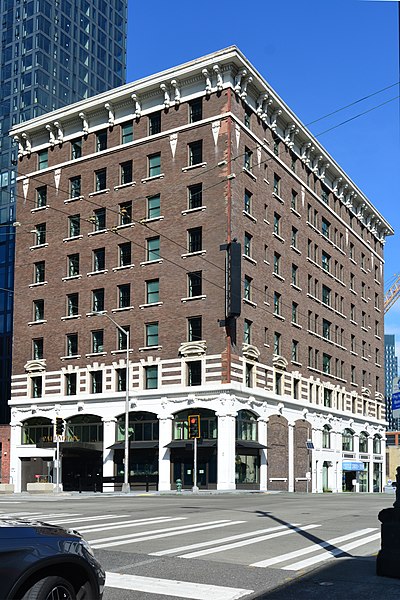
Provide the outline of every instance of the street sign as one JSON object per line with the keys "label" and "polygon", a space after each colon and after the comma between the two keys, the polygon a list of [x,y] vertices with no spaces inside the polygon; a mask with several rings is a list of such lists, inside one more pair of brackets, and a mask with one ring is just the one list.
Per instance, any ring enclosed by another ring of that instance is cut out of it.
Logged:
{"label": "street sign", "polygon": [[400,418],[400,378],[396,377],[393,382],[392,404],[392,410],[393,418]]}

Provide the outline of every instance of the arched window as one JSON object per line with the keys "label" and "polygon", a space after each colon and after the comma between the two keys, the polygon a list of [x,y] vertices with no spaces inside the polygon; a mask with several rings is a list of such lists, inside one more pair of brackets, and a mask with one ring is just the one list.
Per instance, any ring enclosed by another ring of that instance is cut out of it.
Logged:
{"label": "arched window", "polygon": [[380,435],[376,434],[373,439],[373,453],[376,454],[380,454],[381,452],[381,441],[382,439]]}
{"label": "arched window", "polygon": [[330,440],[331,432],[331,427],[327,425],[324,425],[322,432],[322,447],[326,449],[331,448],[331,438]]}
{"label": "arched window", "polygon": [[66,427],[65,431],[66,437],[66,441],[71,442],[86,442],[90,443],[101,442],[103,441],[103,424],[101,418],[95,415],[77,415],[66,420]]}
{"label": "arched window", "polygon": [[188,419],[189,415],[200,415],[200,437],[203,439],[217,439],[217,418],[214,411],[206,409],[192,408],[192,409],[181,411],[175,414],[173,424],[173,440],[181,440],[188,439]]}
{"label": "arched window", "polygon": [[251,412],[247,410],[239,410],[236,419],[236,439],[242,440],[257,441],[258,439],[257,417]]}
{"label": "arched window", "polygon": [[342,435],[342,450],[344,451],[348,451],[352,452],[354,449],[354,441],[353,434],[352,430],[348,429],[345,429]]}
{"label": "arched window", "polygon": [[[139,412],[129,412],[129,437],[130,441],[157,441],[159,438],[159,422],[156,414],[144,411]],[[125,415],[120,415],[117,420],[117,441],[123,441],[125,438]]]}
{"label": "arched window", "polygon": [[368,434],[365,432],[361,432],[359,438],[359,452],[366,453],[368,452]]}
{"label": "arched window", "polygon": [[50,419],[42,417],[35,417],[30,419],[29,419],[23,423],[22,432],[22,444],[36,444],[40,442],[53,442],[53,424]]}

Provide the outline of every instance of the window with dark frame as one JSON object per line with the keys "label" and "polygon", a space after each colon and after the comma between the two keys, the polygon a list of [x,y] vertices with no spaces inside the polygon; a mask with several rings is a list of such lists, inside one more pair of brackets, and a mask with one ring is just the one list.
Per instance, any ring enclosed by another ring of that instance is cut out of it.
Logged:
{"label": "window with dark frame", "polygon": [[105,269],[105,248],[103,247],[104,248],[100,248],[93,250],[93,270],[94,272],[99,271],[104,271]]}
{"label": "window with dark frame", "polygon": [[76,139],[71,141],[71,159],[74,160],[78,159],[82,157],[82,139]]}
{"label": "window with dark frame", "polygon": [[102,353],[104,350],[104,332],[101,328],[101,330],[95,330],[91,332],[92,346],[92,353]]}
{"label": "window with dark frame", "polygon": [[147,198],[147,219],[152,219],[159,218],[161,215],[160,196],[160,194],[156,194],[158,195],[154,195]]}
{"label": "window with dark frame", "polygon": [[132,183],[133,179],[133,162],[134,161],[130,160],[124,162],[120,164],[120,184],[123,185],[130,183]]}
{"label": "window with dark frame", "polygon": [[65,376],[65,388],[66,394],[67,396],[76,395],[77,393],[77,373],[73,372],[71,373],[66,373]]}
{"label": "window with dark frame", "polygon": [[128,225],[132,223],[132,201],[129,201],[119,204],[119,225]]}
{"label": "window with dark frame", "polygon": [[34,283],[44,283],[45,279],[45,261],[39,261],[34,264]]}
{"label": "window with dark frame", "polygon": [[36,225],[35,232],[35,245],[42,245],[46,243],[46,223],[41,223]]}
{"label": "window with dark frame", "polygon": [[91,383],[91,393],[95,394],[102,393],[103,389],[103,371],[99,370],[97,371],[93,371],[90,373]]}
{"label": "window with dark frame", "polygon": [[145,324],[145,341],[146,347],[157,346],[158,346],[159,342],[159,326],[158,322],[152,322],[154,323],[149,323]]}
{"label": "window with dark frame", "polygon": [[44,347],[43,338],[36,338],[32,340],[32,358],[35,360],[39,360],[43,359],[43,351]]}
{"label": "window with dark frame", "polygon": [[31,390],[32,398],[38,398],[42,397],[42,391],[43,383],[42,376],[35,376],[31,378]]}
{"label": "window with dark frame", "polygon": [[77,293],[67,294],[67,316],[77,316],[79,313],[79,294]]}
{"label": "window with dark frame", "polygon": [[155,153],[157,154],[149,155],[148,158],[148,177],[155,177],[160,175],[161,173],[161,153]]}
{"label": "window with dark frame", "polygon": [[106,182],[107,176],[107,172],[106,168],[102,168],[102,169],[95,171],[95,191],[102,191],[106,189],[107,189],[107,180]]}
{"label": "window with dark frame", "polygon": [[202,112],[202,99],[201,97],[193,100],[189,102],[189,122],[192,123],[202,120],[203,117]]}
{"label": "window with dark frame", "polygon": [[94,231],[102,231],[106,229],[106,208],[99,208],[94,211],[93,221],[93,225]]}
{"label": "window with dark frame", "polygon": [[99,312],[104,311],[105,303],[105,292],[104,288],[97,288],[99,289],[92,290],[92,311],[95,312]]}
{"label": "window with dark frame", "polygon": [[201,374],[202,368],[201,361],[187,361],[187,386],[196,386],[201,385]]}
{"label": "window with dark frame", "polygon": [[107,130],[103,130],[96,133],[96,152],[98,152],[103,151],[107,149]]}
{"label": "window with dark frame", "polygon": [[33,320],[36,321],[40,321],[44,320],[44,299],[38,299],[33,301]]}
{"label": "window with dark frame", "polygon": [[72,198],[76,198],[80,197],[81,193],[81,176],[75,176],[69,179],[69,185],[70,191],[69,189],[70,197]]}
{"label": "window with dark frame", "polygon": [[66,339],[66,350],[67,356],[77,356],[78,354],[78,334],[76,333],[70,333],[72,334],[67,334]]}
{"label": "window with dark frame", "polygon": [[76,237],[80,235],[80,214],[76,214],[68,217],[68,226],[69,228],[68,233],[69,237]]}
{"label": "window with dark frame", "polygon": [[154,280],[150,280],[146,281],[146,302],[147,304],[151,304],[159,302],[159,279],[152,279]]}
{"label": "window with dark frame", "polygon": [[188,297],[197,297],[202,295],[202,274],[201,270],[196,272],[188,273]]}
{"label": "window with dark frame", "polygon": [[121,140],[122,144],[125,144],[130,142],[133,141],[133,121],[129,121],[124,123],[121,125]]}
{"label": "window with dark frame", "polygon": [[119,266],[130,266],[132,262],[131,242],[126,242],[118,246],[119,250]]}
{"label": "window with dark frame", "polygon": [[189,160],[188,165],[192,166],[203,163],[203,143],[201,139],[196,141],[188,144],[188,154]]}
{"label": "window with dark frame", "polygon": [[158,387],[158,366],[156,365],[152,365],[150,366],[145,366],[144,369],[144,377],[145,389],[157,389]]}
{"label": "window with dark frame", "polygon": [[131,303],[131,287],[130,283],[126,283],[128,284],[122,284],[118,286],[118,308],[126,308],[130,307]]}
{"label": "window with dark frame", "polygon": [[70,255],[67,257],[68,265],[68,275],[69,277],[78,276],[80,273],[80,261],[79,254],[77,253],[75,254]]}
{"label": "window with dark frame", "polygon": [[249,214],[251,215],[252,213],[252,193],[246,189],[245,188],[244,197],[244,211]]}
{"label": "window with dark frame", "polygon": [[153,135],[157,134],[161,132],[161,112],[159,111],[149,115],[149,135]]}
{"label": "window with dark frame", "polygon": [[202,316],[195,316],[187,318],[188,326],[188,341],[191,342],[198,341],[202,340]]}
{"label": "window with dark frame", "polygon": [[197,227],[188,230],[188,252],[191,253],[198,252],[202,250],[202,227]]}
{"label": "window with dark frame", "polygon": [[47,204],[47,186],[41,186],[36,189],[36,197],[35,208],[42,208],[46,206]]}
{"label": "window with dark frame", "polygon": [[157,237],[149,238],[146,241],[146,259],[147,261],[151,261],[160,260],[160,239],[157,235]]}
{"label": "window with dark frame", "polygon": [[188,187],[188,208],[193,209],[201,207],[203,202],[202,199],[202,182]]}

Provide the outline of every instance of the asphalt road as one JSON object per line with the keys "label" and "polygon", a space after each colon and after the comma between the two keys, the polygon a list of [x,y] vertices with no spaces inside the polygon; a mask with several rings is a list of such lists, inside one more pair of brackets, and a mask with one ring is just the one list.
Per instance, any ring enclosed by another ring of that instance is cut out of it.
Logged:
{"label": "asphalt road", "polygon": [[380,599],[398,597],[400,593],[400,580],[375,576],[375,556],[380,547],[380,525],[377,516],[381,509],[392,506],[394,496],[371,494],[343,494],[337,495],[236,493],[228,494],[183,494],[179,495],[131,495],[127,496],[91,495],[62,495],[56,498],[21,495],[0,497],[0,513],[37,518],[75,528],[90,542],[96,555],[108,573],[104,600],[159,600],[189,598],[197,600],[233,600],[237,599],[294,600],[321,598],[325,600]]}

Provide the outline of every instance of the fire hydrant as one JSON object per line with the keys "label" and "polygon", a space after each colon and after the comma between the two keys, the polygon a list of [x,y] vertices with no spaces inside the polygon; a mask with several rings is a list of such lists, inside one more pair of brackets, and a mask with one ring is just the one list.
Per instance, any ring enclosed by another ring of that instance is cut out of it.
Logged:
{"label": "fire hydrant", "polygon": [[177,479],[176,482],[176,489],[177,493],[181,493],[182,489],[182,481],[181,479]]}

